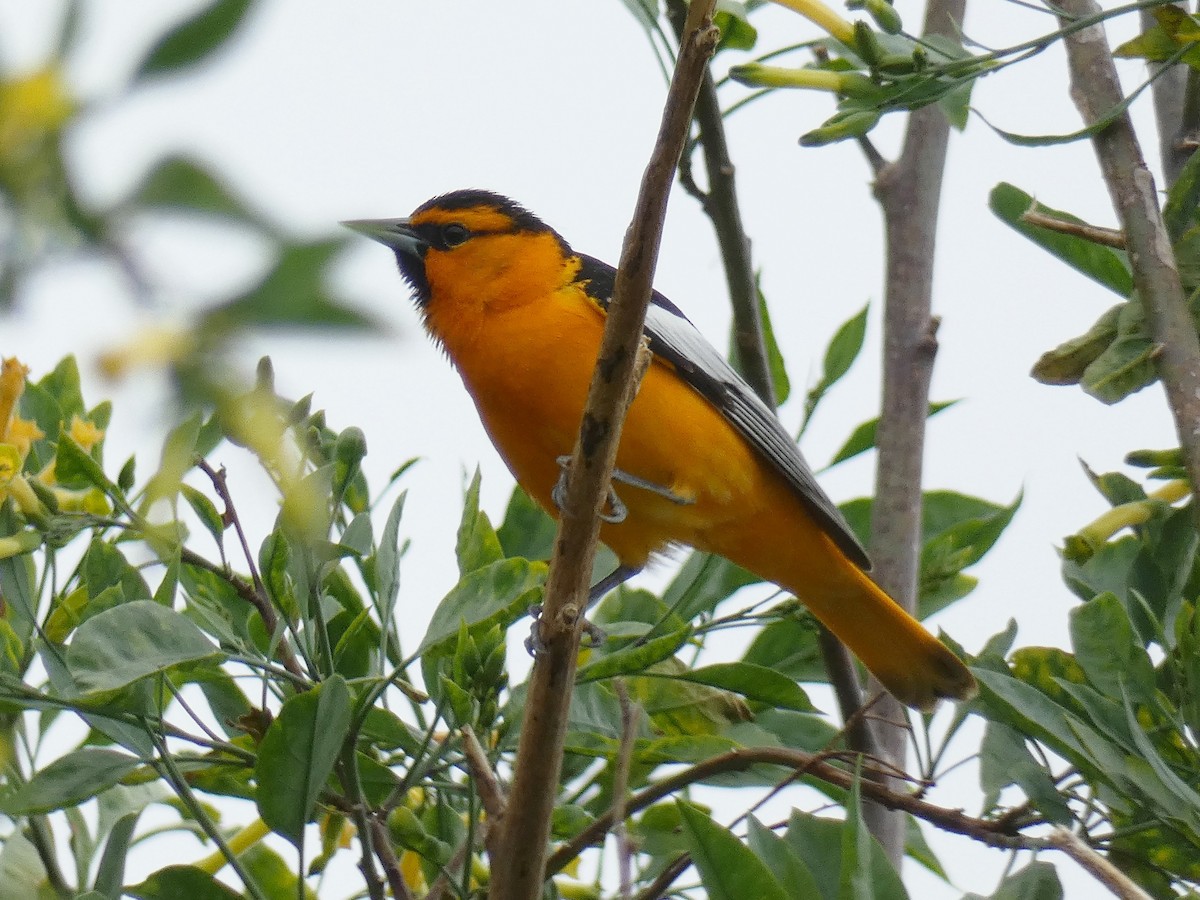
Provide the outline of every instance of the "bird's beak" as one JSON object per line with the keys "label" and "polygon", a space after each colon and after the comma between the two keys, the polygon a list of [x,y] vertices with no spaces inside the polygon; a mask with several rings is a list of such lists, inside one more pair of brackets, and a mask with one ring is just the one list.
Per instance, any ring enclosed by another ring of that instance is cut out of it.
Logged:
{"label": "bird's beak", "polygon": [[371,219],[342,221],[342,225],[381,243],[398,253],[408,257],[420,259],[430,245],[416,231],[407,217],[393,219]]}

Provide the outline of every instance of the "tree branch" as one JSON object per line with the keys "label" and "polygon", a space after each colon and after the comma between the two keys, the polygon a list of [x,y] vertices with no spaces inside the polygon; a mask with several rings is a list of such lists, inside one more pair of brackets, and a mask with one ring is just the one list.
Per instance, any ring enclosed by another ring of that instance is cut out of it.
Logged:
{"label": "tree branch", "polygon": [[[629,798],[624,811],[625,815],[633,814],[689,786],[725,773],[740,772],[756,764],[774,764],[793,770],[795,778],[801,775],[814,777],[848,791],[856,778],[855,773],[837,767],[826,761],[831,755],[827,753],[815,754],[781,747],[759,747],[734,750],[708,759],[646,788]],[[863,780],[860,785],[863,796],[889,809],[907,813],[930,823],[943,831],[964,835],[989,846],[1007,849],[1020,849],[1046,846],[1041,839],[1020,835],[1019,827],[1036,823],[1032,821],[1021,823],[971,817],[959,810],[940,806],[921,799],[908,792],[894,791],[876,781]],[[615,824],[611,810],[596,819],[577,835],[557,848],[546,861],[546,878],[557,873],[588,847],[600,844]]]}
{"label": "tree branch", "polygon": [[672,176],[688,133],[695,96],[717,37],[710,20],[715,0],[694,3],[666,101],[659,136],[645,171],[632,223],[626,235],[604,333],[570,469],[566,497],[559,524],[540,624],[544,651],[537,657],[530,680],[508,808],[501,826],[499,858],[492,857],[491,900],[535,900],[541,889],[551,816],[557,793],[578,649],[599,528],[599,514],[605,498],[626,408],[631,401],[637,368],[648,363],[642,335]]}
{"label": "tree branch", "polygon": [[[1091,139],[1125,238],[1137,294],[1144,305],[1151,333],[1159,347],[1155,359],[1173,417],[1194,493],[1200,482],[1200,344],[1181,284],[1170,239],[1163,222],[1153,176],[1149,173],[1128,113],[1123,113]],[[1070,72],[1072,96],[1086,124],[1092,125],[1122,101],[1123,95],[1110,49],[1102,26],[1093,25],[1065,37]],[[1096,14],[1100,8],[1091,0],[1065,0],[1060,5],[1065,14],[1076,18]]]}
{"label": "tree branch", "polygon": [[[884,215],[887,252],[884,321],[883,393],[877,440],[876,492],[872,510],[871,553],[876,581],[904,608],[915,614],[920,554],[924,441],[930,384],[936,349],[936,321],[932,315],[933,268],[941,188],[950,123],[937,106],[927,106],[909,114],[901,157],[878,173],[874,189]],[[902,769],[906,754],[907,728],[887,726],[889,721],[905,722],[904,708],[889,695],[876,708],[881,720],[875,728],[880,751]],[[865,804],[863,817],[897,868],[903,857],[906,831],[903,817],[886,815],[877,805]],[[929,0],[922,34],[956,38],[965,12],[965,0]]]}

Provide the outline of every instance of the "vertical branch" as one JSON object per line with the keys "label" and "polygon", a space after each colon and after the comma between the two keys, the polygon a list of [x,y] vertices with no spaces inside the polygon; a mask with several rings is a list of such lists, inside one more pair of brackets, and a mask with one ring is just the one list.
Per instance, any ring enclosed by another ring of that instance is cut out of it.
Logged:
{"label": "vertical branch", "polygon": [[[871,554],[875,564],[874,577],[887,592],[910,612],[916,611],[922,508],[922,464],[930,382],[936,350],[936,322],[931,313],[934,256],[942,179],[950,125],[940,110],[931,105],[910,113],[900,159],[881,168],[874,189],[885,219],[886,264],[882,411],[877,434],[876,496],[873,504]],[[904,769],[907,735],[903,708],[888,696],[876,708],[882,721],[875,734],[885,763]],[[904,855],[905,820],[875,804],[864,805],[866,823],[897,866]],[[929,0],[923,33],[955,36],[965,11],[965,0]]]}
{"label": "vertical branch", "polygon": [[[1175,423],[1186,466],[1193,488],[1200,483],[1200,342],[1182,288],[1170,239],[1162,220],[1156,188],[1127,113],[1122,114],[1092,137],[1093,146],[1125,237],[1137,296],[1144,306],[1152,334],[1157,344],[1156,364]],[[1068,35],[1065,40],[1071,79],[1071,94],[1086,124],[1092,125],[1124,99],[1110,49],[1102,26],[1095,25]],[[1064,15],[1077,18],[1095,14],[1100,8],[1091,0],[1066,0],[1061,5]]]}
{"label": "vertical branch", "polygon": [[[1161,72],[1163,64],[1151,62],[1147,65],[1155,79],[1151,86],[1156,121],[1158,128],[1163,175],[1167,188],[1175,182],[1183,166],[1196,147],[1196,131],[1200,123],[1200,86],[1194,70],[1186,64],[1175,63],[1165,72]],[[1157,24],[1153,10],[1144,8],[1139,12],[1142,29],[1147,30]]]}
{"label": "vertical branch", "polygon": [[573,457],[540,622],[544,651],[538,656],[530,680],[508,808],[501,826],[500,854],[492,859],[492,900],[534,900],[541,892],[551,816],[557,794],[578,648],[599,527],[599,516],[610,477],[625,413],[632,396],[637,370],[649,362],[641,339],[672,177],[686,139],[696,94],[717,36],[710,22],[715,0],[693,3],[688,18],[688,26],[665,103],[659,135],[642,180],[634,216],[625,239],[603,337]]}

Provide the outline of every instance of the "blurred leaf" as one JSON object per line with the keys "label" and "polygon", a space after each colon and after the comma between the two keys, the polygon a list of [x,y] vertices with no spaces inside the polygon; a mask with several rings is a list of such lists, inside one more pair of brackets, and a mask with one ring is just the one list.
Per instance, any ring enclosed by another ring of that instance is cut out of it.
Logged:
{"label": "blurred leaf", "polygon": [[333,675],[316,688],[287,699],[260,744],[255,773],[257,782],[256,801],[263,821],[299,848],[302,842],[304,825],[309,821],[319,793],[324,787],[340,752],[350,724],[351,700],[348,688],[340,675]]}
{"label": "blurred leaf", "polygon": [[810,389],[806,398],[803,420],[806,427],[815,409],[828,390],[846,374],[861,351],[864,342],[869,304],[841,325],[832,338],[825,352],[821,379]]}
{"label": "blurred leaf", "polygon": [[[1178,242],[1197,222],[1197,211],[1200,206],[1200,160],[1195,153],[1189,155],[1174,183],[1170,186],[1162,213],[1164,222],[1174,242]],[[1176,9],[1176,7],[1164,7],[1164,9]]]}
{"label": "blurred leaf", "polygon": [[142,678],[163,672],[173,666],[217,655],[218,650],[191,621],[179,613],[148,600],[139,600],[122,604],[97,615],[80,625],[67,652],[67,665],[79,689],[86,693],[118,690]]}
{"label": "blurred leaf", "polygon": [[172,865],[155,872],[143,882],[126,888],[126,893],[138,900],[179,900],[184,897],[190,900],[242,900],[243,895],[222,883],[206,872],[194,866]]}
{"label": "blurred leaf", "polygon": [[[875,447],[879,418],[877,417],[859,425],[837,452],[825,468],[829,468]],[[928,416],[932,416],[955,405],[959,400],[930,402]]]}
{"label": "blurred leaf", "polygon": [[133,210],[160,209],[175,212],[208,214],[223,220],[231,220],[260,227],[264,224],[224,182],[200,163],[182,156],[169,156],[158,162],[137,187],[128,202]]}
{"label": "blurred leaf", "polygon": [[216,0],[193,16],[172,28],[153,46],[135,72],[134,79],[140,80],[149,76],[173,74],[202,62],[226,43],[238,29],[252,4],[252,0]]}
{"label": "blurred leaf", "polygon": [[202,327],[233,330],[246,327],[328,327],[362,329],[379,329],[379,324],[373,318],[338,304],[330,295],[325,285],[327,271],[333,260],[347,244],[347,239],[339,238],[309,243],[290,244],[283,247],[275,266],[258,285],[241,295],[209,311],[202,320]]}
{"label": "blurred leaf", "polygon": [[[793,810],[789,822],[785,840],[815,877],[824,900],[839,900],[855,896],[842,890],[845,847],[844,840],[849,831],[845,822]],[[861,836],[865,829],[861,829],[855,837],[859,865],[866,867],[866,877],[858,883],[872,885],[876,900],[903,900],[908,896],[881,847],[868,832],[865,842],[871,847],[864,859]]]}
{"label": "blurred leaf", "polygon": [[789,895],[761,859],[726,828],[713,822],[711,818],[689,803],[677,799],[679,810],[691,857],[699,873],[708,897],[712,900],[742,900],[751,896],[757,900],[788,900]]}
{"label": "blurred leaf", "polygon": [[1002,183],[994,188],[989,198],[989,206],[1002,221],[1068,265],[1124,298],[1132,297],[1133,287],[1132,276],[1125,253],[1093,242],[1077,236],[1065,234],[1027,223],[1021,218],[1025,213],[1032,211],[1075,224],[1088,224],[1076,217],[1036,202],[1032,196],[1010,184]]}
{"label": "blurred leaf", "polygon": [[141,764],[138,758],[117,751],[93,747],[85,747],[62,756],[39,771],[27,782],[0,797],[0,811],[12,817],[41,814],[77,805],[96,796],[111,787]]}

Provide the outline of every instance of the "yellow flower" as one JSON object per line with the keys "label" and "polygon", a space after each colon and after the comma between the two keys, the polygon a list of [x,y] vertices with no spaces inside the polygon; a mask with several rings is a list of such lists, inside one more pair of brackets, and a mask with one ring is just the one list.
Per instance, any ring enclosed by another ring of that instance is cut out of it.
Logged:
{"label": "yellow flower", "polygon": [[18,401],[24,390],[26,377],[30,370],[20,363],[17,358],[4,358],[0,366],[0,440],[6,439],[10,423],[13,419]]}
{"label": "yellow flower", "polygon": [[16,448],[23,459],[28,453],[33,442],[45,437],[45,434],[34,421],[22,419],[18,416],[14,416],[9,425],[6,442]]}
{"label": "yellow flower", "polygon": [[70,429],[70,437],[86,452],[90,453],[93,448],[104,439],[104,430],[99,428],[92,422],[82,419],[78,414],[72,417]]}
{"label": "yellow flower", "polygon": [[75,111],[75,106],[59,69],[51,66],[13,80],[0,82],[0,157],[9,162],[19,162],[19,158],[37,150],[46,137],[59,131]]}
{"label": "yellow flower", "polygon": [[101,372],[110,379],[121,378],[133,369],[141,367],[160,367],[173,364],[185,358],[196,349],[196,338],[184,329],[171,327],[148,327],[139,332],[128,343],[103,353],[98,361]]}

